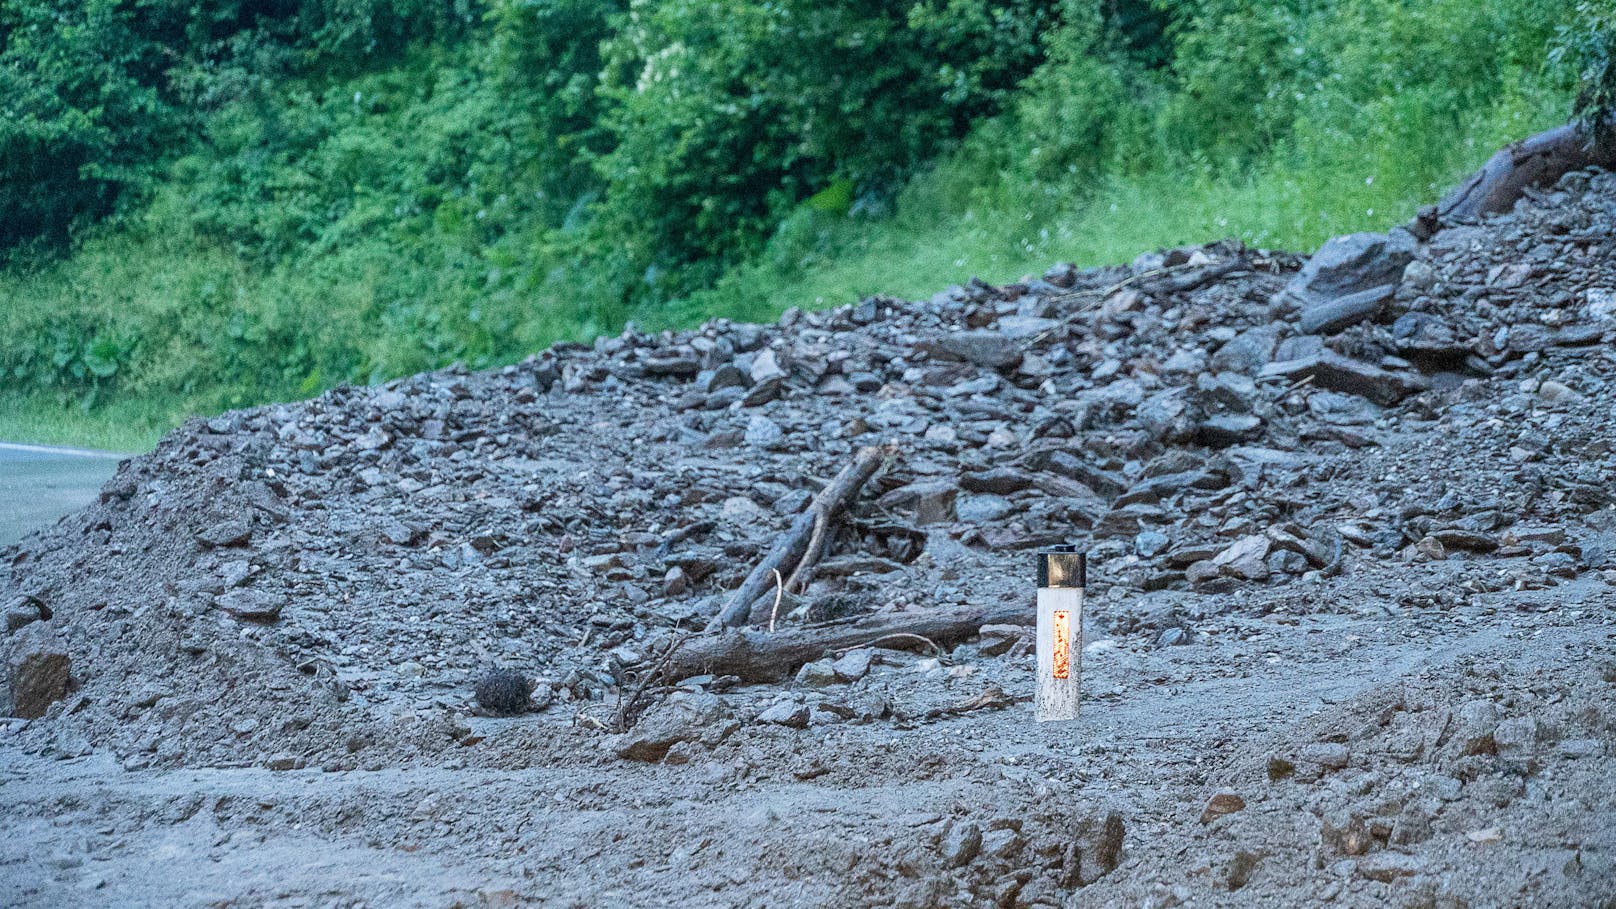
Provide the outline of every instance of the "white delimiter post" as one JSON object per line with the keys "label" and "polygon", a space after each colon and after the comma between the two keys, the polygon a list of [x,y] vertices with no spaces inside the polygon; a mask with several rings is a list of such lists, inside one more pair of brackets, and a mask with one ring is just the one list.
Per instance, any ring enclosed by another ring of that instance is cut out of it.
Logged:
{"label": "white delimiter post", "polygon": [[1086,553],[1076,552],[1075,547],[1058,547],[1053,550],[1038,553],[1035,716],[1039,722],[1077,719],[1079,707],[1079,682],[1081,663],[1081,616],[1086,574]]}

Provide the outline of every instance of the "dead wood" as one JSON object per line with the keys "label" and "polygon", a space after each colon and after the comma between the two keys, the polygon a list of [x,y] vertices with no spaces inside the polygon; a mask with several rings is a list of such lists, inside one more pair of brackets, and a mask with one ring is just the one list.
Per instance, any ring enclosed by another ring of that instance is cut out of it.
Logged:
{"label": "dead wood", "polygon": [[1442,224],[1511,210],[1526,189],[1551,185],[1569,172],[1592,166],[1616,169],[1616,142],[1591,143],[1587,131],[1574,124],[1568,124],[1510,144],[1493,155],[1483,166],[1447,195],[1437,206],[1437,215]]}
{"label": "dead wood", "polygon": [[[791,580],[795,581],[823,554],[823,538],[828,531],[815,529],[829,526],[846,508],[887,457],[888,451],[883,447],[870,446],[859,450],[854,458],[825,489],[820,491],[786,531],[780,535],[763,560],[758,564],[720,612],[707,626],[708,631],[740,626],[750,620],[754,605],[772,582],[774,572],[792,570]],[[815,553],[812,542],[816,537],[821,541]]]}
{"label": "dead wood", "polygon": [[673,657],[661,674],[669,681],[702,674],[733,675],[747,682],[777,681],[791,676],[802,664],[851,648],[883,642],[914,641],[916,636],[936,645],[950,645],[976,634],[983,624],[1030,624],[1036,616],[1032,602],[998,602],[990,605],[964,604],[874,614],[856,619],[783,629],[772,634],[748,628],[690,638]]}

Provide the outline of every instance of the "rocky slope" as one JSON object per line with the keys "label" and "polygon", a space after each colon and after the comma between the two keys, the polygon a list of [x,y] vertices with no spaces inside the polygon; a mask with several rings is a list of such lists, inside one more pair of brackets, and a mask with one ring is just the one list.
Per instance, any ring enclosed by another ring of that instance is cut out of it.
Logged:
{"label": "rocky slope", "polygon": [[[8,904],[367,904],[1004,905],[1601,905],[1616,897],[1616,651],[1616,408],[1616,175],[1579,171],[1500,218],[1339,238],[1308,259],[1226,243],[1148,254],[1125,268],[1054,270],[1017,284],[958,286],[921,302],[879,297],[827,312],[556,347],[519,365],[478,375],[455,369],[188,424],[121,469],[93,507],[0,552],[12,721],[0,739],[1,813],[25,836],[0,849],[0,893]],[[1076,542],[1093,554],[1085,637],[1085,718],[1071,727],[1031,724],[1026,636],[1012,624],[937,645],[904,639],[783,668],[791,682],[757,685],[711,673],[648,687],[646,717],[623,733],[620,712],[670,642],[697,633],[830,476],[872,443],[893,452],[834,534],[807,590],[781,597],[779,624],[912,614],[980,602],[1030,602],[1032,550]],[[482,716],[471,695],[478,676],[497,664],[534,679],[533,709],[513,717]],[[178,872],[158,877],[139,856],[158,847],[179,858]]]}

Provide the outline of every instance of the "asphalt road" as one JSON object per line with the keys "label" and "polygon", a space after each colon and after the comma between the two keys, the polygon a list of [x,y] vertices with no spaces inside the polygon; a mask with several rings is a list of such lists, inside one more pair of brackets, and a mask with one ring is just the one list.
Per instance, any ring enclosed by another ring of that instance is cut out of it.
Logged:
{"label": "asphalt road", "polygon": [[104,483],[112,476],[122,455],[105,452],[0,443],[0,546],[13,542],[32,530],[45,526],[93,501]]}

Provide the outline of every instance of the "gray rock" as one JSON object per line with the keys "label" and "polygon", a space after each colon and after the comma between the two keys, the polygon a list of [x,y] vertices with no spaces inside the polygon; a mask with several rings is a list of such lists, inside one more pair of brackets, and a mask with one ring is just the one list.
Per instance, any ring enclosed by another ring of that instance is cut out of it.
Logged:
{"label": "gray rock", "polygon": [[1347,766],[1350,756],[1349,750],[1345,744],[1327,742],[1311,743],[1303,749],[1299,755],[1302,760],[1315,764],[1326,769],[1341,769]]}
{"label": "gray rock", "polygon": [[761,351],[753,358],[750,369],[750,377],[754,385],[783,380],[787,374],[774,350],[766,349]]}
{"label": "gray rock", "polygon": [[992,369],[1009,369],[1020,363],[1022,355],[1019,345],[1006,335],[993,331],[966,331],[941,335],[927,340],[923,345],[924,349],[943,358],[961,360]]}
{"label": "gray rock", "polygon": [[1326,242],[1307,262],[1285,289],[1285,294],[1304,307],[1384,285],[1396,285],[1401,279],[1404,270],[1414,257],[1416,243],[1411,235],[1401,230],[1386,234],[1367,232],[1335,237]]}
{"label": "gray rock", "polygon": [[755,414],[749,421],[743,438],[746,444],[759,447],[773,447],[783,443],[785,433],[778,424],[762,414]]}
{"label": "gray rock", "polygon": [[722,735],[725,729],[723,721],[730,715],[727,704],[717,696],[706,692],[685,692],[675,696],[644,717],[627,733],[613,740],[611,746],[618,757],[627,760],[655,762],[661,760],[676,743],[716,738]]}
{"label": "gray rock", "polygon": [[807,728],[810,716],[810,709],[805,705],[788,701],[775,704],[761,712],[756,719],[757,723],[781,725],[792,728]]}
{"label": "gray rock", "polygon": [[1005,467],[963,474],[959,482],[960,488],[969,492],[980,493],[1007,494],[1031,487],[1034,483],[1034,478],[1024,471],[1009,467]]}
{"label": "gray rock", "polygon": [[214,598],[214,604],[235,618],[246,621],[269,623],[278,619],[283,603],[281,599],[254,588],[232,589]]}
{"label": "gray rock", "polygon": [[836,684],[839,680],[830,659],[823,659],[804,664],[799,670],[796,676],[796,683],[801,686],[809,688],[821,688]]}
{"label": "gray rock", "polygon": [[955,508],[959,521],[976,524],[993,522],[1004,517],[1013,511],[1014,507],[1012,503],[1001,496],[991,494],[963,495],[957,499]]}
{"label": "gray rock", "polygon": [[28,624],[50,618],[50,613],[44,602],[37,597],[29,595],[18,595],[7,602],[3,610],[4,620],[7,633],[14,632]]}
{"label": "gray rock", "polygon": [[1263,423],[1260,418],[1252,414],[1229,413],[1211,416],[1202,421],[1196,428],[1196,437],[1203,444],[1209,447],[1222,448],[1237,445],[1251,440],[1261,435]]}
{"label": "gray rock", "polygon": [[941,858],[945,868],[960,868],[969,864],[980,854],[983,842],[983,834],[981,828],[973,823],[955,823],[943,838],[941,846]]}
{"label": "gray rock", "polygon": [[1026,635],[1027,630],[1024,626],[1004,624],[991,624],[980,627],[979,635],[978,651],[987,656],[998,656],[1007,652]]}
{"label": "gray rock", "polygon": [[1212,561],[1222,575],[1248,580],[1264,580],[1269,576],[1270,570],[1265,560],[1271,544],[1267,536],[1260,534],[1252,534],[1241,538],[1217,554]]}
{"label": "gray rock", "polygon": [[208,527],[196,535],[198,542],[208,548],[244,545],[249,541],[252,533],[252,527],[249,517],[242,515],[222,520]]}
{"label": "gray rock", "polygon": [[834,661],[832,668],[835,678],[839,681],[848,683],[860,680],[868,674],[877,656],[876,651],[870,648],[859,648],[846,653]]}
{"label": "gray rock", "polygon": [[1429,382],[1418,374],[1406,371],[1394,372],[1327,350],[1317,354],[1297,359],[1271,363],[1261,371],[1260,378],[1282,378],[1292,382],[1310,377],[1317,387],[1360,395],[1378,404],[1392,405],[1409,395],[1429,388]]}
{"label": "gray rock", "polygon": [[918,481],[895,489],[883,495],[879,501],[881,506],[890,510],[909,513],[914,523],[920,525],[950,521],[954,520],[954,505],[959,491],[957,485],[951,480],[941,479]]}
{"label": "gray rock", "polygon": [[1136,535],[1133,544],[1135,553],[1143,558],[1151,558],[1165,551],[1170,546],[1170,538],[1165,534],[1152,530],[1145,530]]}
{"label": "gray rock", "polygon": [[36,622],[19,629],[6,640],[5,651],[6,684],[4,691],[6,703],[0,704],[5,714],[26,719],[36,719],[44,715],[51,704],[65,696],[71,684],[71,661],[64,642],[46,622]]}
{"label": "gray rock", "polygon": [[1327,300],[1311,303],[1304,308],[1299,319],[1299,329],[1306,334],[1334,334],[1349,326],[1375,317],[1394,294],[1396,285],[1386,284]]}

